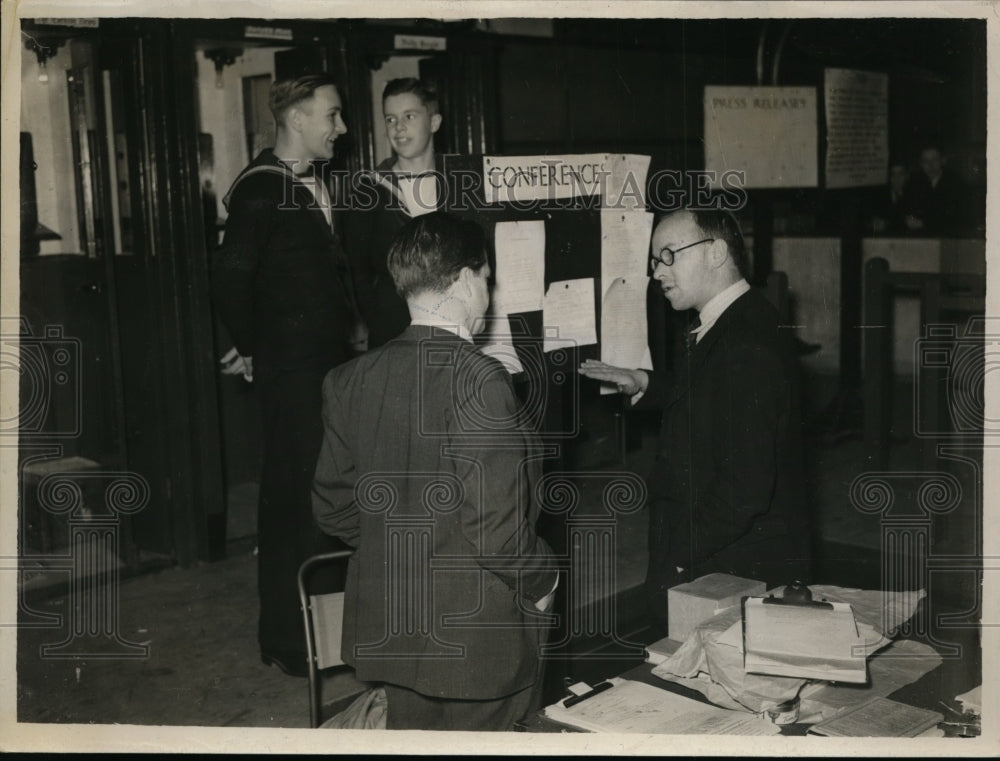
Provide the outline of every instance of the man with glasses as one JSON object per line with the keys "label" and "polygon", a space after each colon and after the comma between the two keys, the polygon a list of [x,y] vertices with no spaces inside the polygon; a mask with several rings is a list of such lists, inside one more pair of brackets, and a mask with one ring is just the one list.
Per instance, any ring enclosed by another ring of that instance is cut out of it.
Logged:
{"label": "man with glasses", "polygon": [[656,463],[648,483],[650,499],[649,563],[646,586],[653,628],[666,629],[668,588],[716,571],[763,580],[770,586],[807,578],[810,554],[807,510],[803,502],[799,400],[795,362],[789,343],[791,336],[780,329],[777,313],[763,295],[746,282],[747,253],[737,222],[729,213],[717,210],[683,210],[663,216],[655,227],[652,242],[652,273],[674,310],[697,312],[669,374],[615,367],[590,359],[580,365],[582,375],[612,384],[631,397],[634,408],[662,408],[662,421]]}

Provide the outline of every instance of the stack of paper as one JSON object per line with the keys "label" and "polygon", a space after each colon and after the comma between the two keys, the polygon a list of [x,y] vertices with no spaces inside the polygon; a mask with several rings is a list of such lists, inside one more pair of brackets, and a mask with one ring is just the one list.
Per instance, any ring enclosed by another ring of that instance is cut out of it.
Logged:
{"label": "stack of paper", "polygon": [[907,705],[882,697],[869,702],[840,714],[834,718],[815,725],[807,732],[817,735],[836,737],[914,737],[923,733],[943,720],[942,716],[936,712]]}
{"label": "stack of paper", "polygon": [[761,598],[747,598],[743,609],[745,671],[752,673],[858,683],[867,683],[865,639],[860,636],[851,606],[843,603],[800,605],[769,602]]}
{"label": "stack of paper", "polygon": [[644,683],[617,678],[610,680],[615,686],[566,708],[562,701],[547,707],[544,712],[547,717],[559,723],[593,732],[641,733],[646,734],[702,734],[771,735],[780,733],[780,728],[751,714],[711,706]]}
{"label": "stack of paper", "polygon": [[646,662],[656,665],[662,663],[675,653],[679,647],[681,643],[667,637],[665,637],[650,644],[645,647],[645,658]]}

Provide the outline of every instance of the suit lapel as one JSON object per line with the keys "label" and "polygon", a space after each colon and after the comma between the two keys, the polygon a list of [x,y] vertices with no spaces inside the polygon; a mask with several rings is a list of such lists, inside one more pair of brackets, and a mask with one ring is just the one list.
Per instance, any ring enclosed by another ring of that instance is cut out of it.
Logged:
{"label": "suit lapel", "polygon": [[667,399],[666,406],[674,404],[687,393],[693,380],[697,378],[702,368],[712,353],[715,346],[729,330],[732,324],[739,320],[752,290],[741,296],[729,306],[699,341],[686,350],[681,359],[675,382]]}

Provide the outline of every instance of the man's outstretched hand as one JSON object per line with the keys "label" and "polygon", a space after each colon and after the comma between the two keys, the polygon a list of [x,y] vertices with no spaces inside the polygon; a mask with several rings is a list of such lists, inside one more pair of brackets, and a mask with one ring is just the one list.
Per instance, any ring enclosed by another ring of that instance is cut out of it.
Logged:
{"label": "man's outstretched hand", "polygon": [[579,368],[579,373],[589,378],[614,385],[619,393],[632,396],[647,389],[649,377],[644,370],[623,368],[610,365],[596,360],[589,359],[582,362]]}

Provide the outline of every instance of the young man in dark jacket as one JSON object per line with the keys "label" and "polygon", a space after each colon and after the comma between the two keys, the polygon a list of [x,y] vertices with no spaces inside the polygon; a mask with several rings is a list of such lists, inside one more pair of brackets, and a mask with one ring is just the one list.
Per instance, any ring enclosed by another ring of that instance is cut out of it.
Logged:
{"label": "young man in dark jacket", "polygon": [[269,103],[277,125],[275,147],[263,150],[238,177],[225,199],[228,211],[224,242],[212,261],[213,301],[236,346],[224,358],[223,374],[239,374],[254,382],[262,409],[263,459],[258,510],[259,641],[263,661],[294,675],[307,675],[305,641],[296,585],[298,566],[310,555],[343,547],[319,531],[312,520],[310,492],[313,472],[322,440],[321,385],[327,371],[351,357],[349,341],[356,319],[349,269],[324,172],[313,164],[332,159],[335,140],[345,133],[340,97],[333,80],[322,73],[274,83]]}
{"label": "young man in dark jacket", "polygon": [[446,194],[442,168],[437,163],[433,141],[442,121],[437,93],[432,84],[413,78],[391,79],[383,93],[383,107],[386,135],[395,154],[379,164],[374,172],[363,175],[354,206],[347,220],[347,246],[351,259],[361,314],[368,327],[368,349],[377,348],[398,335],[409,323],[410,317],[405,302],[397,293],[386,264],[386,258],[391,242],[410,219],[443,208]]}

